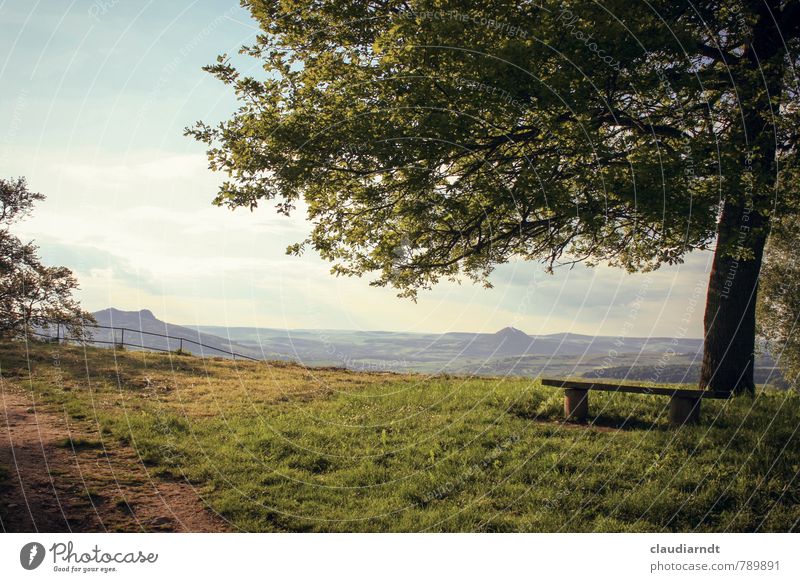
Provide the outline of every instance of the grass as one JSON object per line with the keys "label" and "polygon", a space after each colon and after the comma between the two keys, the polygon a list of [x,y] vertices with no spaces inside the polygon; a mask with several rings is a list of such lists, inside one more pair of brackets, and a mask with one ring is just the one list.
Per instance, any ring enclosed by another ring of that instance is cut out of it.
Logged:
{"label": "grass", "polygon": [[703,402],[703,423],[675,430],[666,423],[668,399],[643,395],[591,393],[592,426],[565,425],[561,421],[563,394],[525,378],[472,378],[349,372],[336,369],[311,369],[280,362],[268,364],[165,354],[32,344],[6,343],[0,347],[0,375],[19,389],[33,390],[41,401],[99,427],[106,447],[129,444],[160,477],[188,479],[212,508],[243,530],[277,531],[796,531],[800,517],[800,414],[800,399],[795,392],[760,392],[757,397]]}
{"label": "grass", "polygon": [[55,446],[72,449],[76,451],[82,450],[102,449],[102,442],[81,437],[72,438],[68,437],[58,441]]}

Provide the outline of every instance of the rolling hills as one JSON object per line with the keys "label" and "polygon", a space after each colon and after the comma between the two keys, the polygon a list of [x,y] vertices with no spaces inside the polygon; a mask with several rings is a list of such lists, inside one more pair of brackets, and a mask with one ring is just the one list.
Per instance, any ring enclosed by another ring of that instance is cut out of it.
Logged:
{"label": "rolling hills", "polygon": [[[138,330],[126,333],[125,341],[145,348],[176,350],[180,345],[180,337],[203,345],[184,342],[183,349],[193,354],[228,357],[230,351],[254,359],[292,361],[311,366],[333,366],[354,370],[461,374],[484,376],[569,376],[659,382],[697,382],[703,340],[692,338],[590,336],[567,333],[531,335],[510,326],[493,333],[410,333],[386,331],[361,331],[177,325],[160,320],[150,310],[126,311],[110,308],[95,313],[96,321],[105,326]],[[761,355],[756,364],[756,379],[758,383],[782,386],[783,380],[768,355]],[[119,341],[120,330],[99,329],[93,337],[103,341]],[[146,335],[140,332],[162,333],[170,338]]]}

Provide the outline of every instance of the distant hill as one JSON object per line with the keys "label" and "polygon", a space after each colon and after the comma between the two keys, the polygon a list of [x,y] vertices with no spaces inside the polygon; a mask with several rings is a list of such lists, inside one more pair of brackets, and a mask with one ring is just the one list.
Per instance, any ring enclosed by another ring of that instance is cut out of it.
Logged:
{"label": "distant hill", "polygon": [[640,364],[656,365],[664,353],[676,354],[670,357],[670,364],[691,366],[702,353],[702,339],[644,338],[622,338],[564,333],[533,336],[513,327],[506,327],[495,333],[472,333],[456,332],[436,334],[375,331],[313,330],[291,330],[268,328],[200,326],[197,330],[204,333],[228,337],[239,345],[246,346],[270,359],[291,359],[310,365],[331,365],[355,369],[405,371],[436,373],[442,372],[475,375],[562,375],[576,376],[610,367],[622,368]]}
{"label": "distant hill", "polygon": [[[254,357],[260,356],[252,347],[244,346],[215,335],[201,332],[197,330],[165,322],[157,318],[150,310],[130,311],[109,308],[93,313],[99,325],[111,327],[115,329],[92,329],[92,339],[107,342],[119,342],[124,337],[125,343],[140,346],[144,349],[176,350],[182,345],[184,350],[197,355],[232,357],[222,352],[232,352]],[[153,336],[147,333],[160,334],[168,337]],[[181,342],[181,338],[188,341]],[[127,328],[123,333],[122,328]]]}
{"label": "distant hill", "polygon": [[[199,355],[226,356],[217,350],[230,351],[259,359],[295,361],[310,366],[335,366],[358,370],[385,370],[401,372],[444,373],[489,376],[568,376],[662,382],[696,382],[702,353],[702,340],[691,338],[625,338],[564,333],[543,335],[530,335],[513,327],[506,327],[494,333],[469,333],[457,332],[437,334],[378,331],[314,330],[292,330],[268,328],[176,325],[160,320],[150,310],[126,311],[110,308],[94,313],[99,324],[168,335],[169,339],[126,331],[125,340],[147,348],[178,349],[180,338],[202,343],[204,348],[184,342],[184,349]],[[781,376],[773,371],[774,361],[763,355],[757,362],[757,381],[781,385]],[[94,338],[109,341],[119,341],[120,331],[98,330]]]}
{"label": "distant hill", "polygon": [[659,355],[667,351],[692,356],[702,353],[702,339],[643,338],[619,338],[608,336],[590,336],[564,333],[538,336],[531,336],[518,329],[507,327],[495,333],[468,333],[458,332],[435,334],[373,331],[313,330],[287,330],[267,328],[200,326],[199,331],[220,336],[230,337],[232,341],[261,350],[266,354],[279,355],[310,361],[344,365],[355,362],[390,363],[402,361],[414,369],[427,362],[437,365],[448,364],[447,368],[462,368],[465,360],[483,361],[528,356],[571,359],[621,353]]}

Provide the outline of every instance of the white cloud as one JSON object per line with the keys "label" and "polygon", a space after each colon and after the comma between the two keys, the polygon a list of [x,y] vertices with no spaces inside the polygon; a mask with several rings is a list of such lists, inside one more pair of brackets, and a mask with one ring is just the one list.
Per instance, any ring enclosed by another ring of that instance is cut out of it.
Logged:
{"label": "white cloud", "polygon": [[159,181],[192,178],[207,171],[207,156],[200,154],[174,155],[154,153],[156,154],[136,155],[129,160],[125,159],[112,161],[98,160],[90,162],[64,162],[56,164],[54,169],[68,179],[80,182],[87,186],[96,185],[106,187],[110,185],[119,186],[137,184],[141,186],[140,179]]}
{"label": "white cloud", "polygon": [[[664,268],[650,274],[629,274],[611,267],[560,269],[551,277],[538,265],[522,262],[501,266],[493,278],[497,288],[488,291],[471,284],[442,283],[430,292],[422,292],[417,304],[397,298],[394,290],[369,287],[369,275],[361,279],[335,278],[329,274],[329,266],[310,252],[300,258],[285,256],[285,245],[304,239],[309,229],[302,208],[291,219],[278,215],[267,204],[253,212],[211,206],[220,177],[207,170],[204,155],[177,155],[166,152],[140,152],[133,156],[83,156],[75,152],[68,161],[39,156],[37,178],[31,185],[49,196],[30,219],[19,226],[19,233],[60,251],[55,256],[80,274],[83,300],[91,310],[112,305],[123,308],[150,308],[170,315],[174,321],[291,327],[386,329],[413,331],[494,331],[510,324],[532,333],[565,332],[614,335],[673,335],[696,285],[705,286],[710,255],[697,253],[687,257],[687,264]],[[695,310],[689,335],[698,337],[702,331],[702,309]],[[640,304],[631,323],[633,302]]]}

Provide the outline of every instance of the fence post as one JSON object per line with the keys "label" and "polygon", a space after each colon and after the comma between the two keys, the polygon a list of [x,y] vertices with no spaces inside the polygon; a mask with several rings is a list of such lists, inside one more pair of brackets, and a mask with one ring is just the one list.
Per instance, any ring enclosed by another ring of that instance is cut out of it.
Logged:
{"label": "fence post", "polygon": [[124,346],[124,333],[125,329],[123,327],[121,330],[121,335],[120,346]]}
{"label": "fence post", "polygon": [[58,344],[60,344],[60,324],[57,323],[57,327],[56,342]]}
{"label": "fence post", "polygon": [[182,353],[183,351],[183,339],[181,336],[180,341],[179,351]]}

